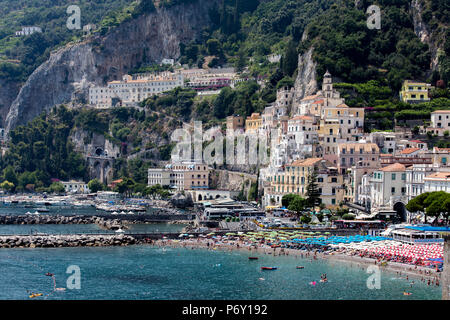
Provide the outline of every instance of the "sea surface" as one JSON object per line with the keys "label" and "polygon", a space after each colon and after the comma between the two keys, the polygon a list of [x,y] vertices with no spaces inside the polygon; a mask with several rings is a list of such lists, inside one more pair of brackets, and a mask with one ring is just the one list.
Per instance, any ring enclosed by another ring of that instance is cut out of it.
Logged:
{"label": "sea surface", "polygon": [[[0,225],[0,235],[27,235],[39,233],[52,234],[50,235],[69,234],[78,234],[82,233],[91,234],[106,234],[108,233],[115,234],[115,230],[109,230],[101,229],[98,225],[94,224],[48,224],[36,225]],[[132,233],[142,233],[165,232],[169,233],[174,232],[181,232],[186,225],[184,224],[177,224],[157,223],[145,224],[133,224],[127,225],[129,228],[124,230],[125,234]]]}
{"label": "sea surface", "polygon": [[[408,281],[394,272],[383,271],[380,275],[380,289],[368,289],[367,282],[370,276],[366,269],[355,264],[326,260],[313,261],[291,256],[274,256],[237,251],[153,247],[148,245],[138,245],[123,247],[104,247],[0,249],[0,299],[29,299],[31,292],[44,294],[33,299],[67,300],[158,300],[237,299],[248,300],[271,299],[297,299],[301,300],[316,299],[350,300],[363,299],[371,300],[382,299],[404,300],[415,299],[441,299],[441,288],[427,285],[415,277],[415,284],[411,286],[412,278]],[[0,225],[0,234],[28,234],[33,233],[64,234],[106,232],[95,225]],[[184,225],[159,224],[132,224],[127,232],[180,232]],[[75,209],[67,208],[49,207],[51,214],[99,214],[94,208]],[[65,273],[70,266],[79,266],[81,289],[71,289],[70,285],[73,281],[72,273]],[[22,214],[36,211],[32,208],[4,207],[0,206],[0,214]],[[65,288],[65,291],[54,291],[53,278],[45,275],[49,272],[55,275],[56,288]],[[277,266],[277,271],[261,271],[261,266]],[[320,275],[327,273],[328,283],[319,283]],[[249,256],[259,256],[259,260],[248,260]],[[412,292],[411,296],[403,296],[404,291]],[[305,269],[296,269],[300,264]]]}
{"label": "sea surface", "polygon": [[[364,268],[355,264],[325,260],[312,261],[306,258],[248,253],[244,251],[230,251],[176,248],[162,248],[145,245],[123,247],[38,248],[32,249],[0,249],[0,299],[29,299],[29,293],[44,293],[39,299],[130,300],[215,299],[221,300],[232,299],[256,300],[263,299],[291,299],[300,300],[317,299],[350,300],[365,299],[369,300],[386,299],[402,300],[417,299],[441,299],[441,288],[427,285],[416,278],[407,280],[393,272],[382,271],[380,277],[380,289],[368,289],[367,282],[370,276]],[[68,266],[78,266],[80,271],[80,289],[69,289],[73,279],[70,274],[66,274]],[[54,274],[57,288],[67,288],[64,292],[54,291],[53,279],[46,275],[47,271]],[[272,271],[260,271],[261,266],[275,266],[279,269]],[[320,275],[327,273],[328,283],[319,283]],[[248,260],[249,255],[259,257],[259,260]],[[413,294],[409,296],[402,295],[405,290]],[[295,269],[299,265],[305,269]],[[415,281],[414,285],[410,285],[411,280]]]}

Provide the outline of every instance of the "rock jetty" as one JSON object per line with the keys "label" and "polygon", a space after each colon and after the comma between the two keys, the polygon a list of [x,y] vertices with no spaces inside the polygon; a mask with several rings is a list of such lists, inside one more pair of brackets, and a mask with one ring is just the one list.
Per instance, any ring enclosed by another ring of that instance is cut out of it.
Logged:
{"label": "rock jetty", "polygon": [[0,216],[0,224],[7,225],[11,225],[15,224],[22,225],[55,224],[97,224],[102,228],[108,230],[116,230],[120,228],[125,229],[127,228],[122,224],[120,220],[116,219],[106,219],[102,217],[94,216],[73,216],[51,215],[18,215],[16,216]]}
{"label": "rock jetty", "polygon": [[120,235],[42,235],[20,236],[0,236],[0,248],[35,248],[68,247],[89,247],[112,246],[124,246],[136,244],[141,242],[131,236],[122,234]]}

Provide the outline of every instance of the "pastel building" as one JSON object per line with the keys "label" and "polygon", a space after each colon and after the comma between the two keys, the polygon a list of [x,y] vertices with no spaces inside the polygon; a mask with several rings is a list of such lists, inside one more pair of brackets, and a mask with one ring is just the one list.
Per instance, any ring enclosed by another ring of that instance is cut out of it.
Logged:
{"label": "pastel building", "polygon": [[400,93],[400,98],[403,102],[408,103],[419,103],[431,101],[430,100],[428,92],[431,86],[430,84],[412,80],[405,80],[402,86]]}
{"label": "pastel building", "polygon": [[265,189],[264,205],[277,204],[281,204],[282,196],[288,194],[297,194],[303,197],[306,197],[308,178],[315,170],[317,173],[317,181],[318,189],[321,194],[322,203],[328,206],[337,206],[343,199],[343,176],[339,174],[336,168],[329,162],[321,158],[310,158],[302,160],[298,160],[286,165],[284,170],[280,170],[268,178],[268,185]]}
{"label": "pastel building", "polygon": [[245,131],[248,132],[253,133],[257,133],[260,128],[262,128],[262,118],[260,114],[261,113],[253,113],[251,116],[247,117],[245,125]]}
{"label": "pastel building", "polygon": [[168,186],[179,191],[185,190],[204,189],[209,189],[209,174],[210,170],[206,164],[187,162],[182,162],[169,164],[164,168],[152,168],[148,169],[148,185],[151,186],[155,185]]}
{"label": "pastel building", "polygon": [[379,148],[376,144],[372,143],[342,143],[338,145],[337,152],[337,166],[341,173],[344,174],[346,173],[348,169],[354,166],[360,167],[375,168],[379,165],[379,156],[380,158]]}

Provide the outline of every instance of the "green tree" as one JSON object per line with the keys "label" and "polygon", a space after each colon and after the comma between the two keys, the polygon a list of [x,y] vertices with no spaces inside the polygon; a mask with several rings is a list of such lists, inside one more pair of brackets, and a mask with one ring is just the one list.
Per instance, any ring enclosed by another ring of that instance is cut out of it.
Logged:
{"label": "green tree", "polygon": [[282,70],[285,75],[286,76],[291,77],[298,66],[298,54],[294,41],[290,40],[288,44],[285,51],[281,61],[281,66]]}
{"label": "green tree", "polygon": [[307,184],[306,191],[307,201],[308,205],[313,207],[320,204],[321,202],[321,194],[318,188],[317,180],[318,174],[316,169],[314,166],[314,169],[308,174],[307,179]]}
{"label": "green tree", "polygon": [[306,200],[303,198],[297,195],[296,195],[292,201],[290,203],[288,209],[289,210],[296,212],[297,216],[300,216],[301,213],[304,209],[306,205]]}
{"label": "green tree", "polygon": [[3,181],[0,185],[0,188],[8,192],[11,192],[14,188],[15,187],[13,183],[12,183],[7,180]]}
{"label": "green tree", "polygon": [[283,195],[281,202],[283,207],[288,208],[290,204],[296,197],[296,195],[294,194],[285,194],[287,195]]}
{"label": "green tree", "polygon": [[53,182],[49,187],[49,191],[52,193],[60,194],[65,192],[65,188],[63,184],[60,182]]}
{"label": "green tree", "polygon": [[96,192],[104,190],[104,185],[96,178],[91,180],[88,183],[88,187],[92,193],[96,193]]}

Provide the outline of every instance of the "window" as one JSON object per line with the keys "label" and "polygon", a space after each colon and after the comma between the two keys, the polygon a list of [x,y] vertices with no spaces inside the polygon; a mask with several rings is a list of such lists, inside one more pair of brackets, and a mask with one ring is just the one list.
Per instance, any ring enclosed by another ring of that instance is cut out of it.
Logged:
{"label": "window", "polygon": [[395,192],[395,187],[392,187],[391,189],[391,193],[394,194]]}
{"label": "window", "polygon": [[397,174],[393,173],[391,178],[393,179],[391,180],[396,180],[396,175]]}

